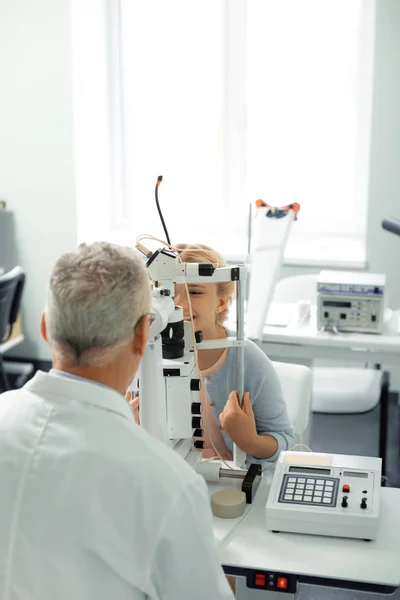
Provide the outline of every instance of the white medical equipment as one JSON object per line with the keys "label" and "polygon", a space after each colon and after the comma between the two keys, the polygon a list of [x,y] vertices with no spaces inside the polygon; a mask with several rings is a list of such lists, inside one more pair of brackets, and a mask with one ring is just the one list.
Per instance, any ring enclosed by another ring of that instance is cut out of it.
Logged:
{"label": "white medical equipment", "polygon": [[289,452],[281,452],[275,471],[266,507],[266,521],[268,531],[287,532],[373,540],[378,530],[382,463],[381,458],[316,453]]}
{"label": "white medical equipment", "polygon": [[325,270],[320,273],[317,282],[317,329],[325,329],[334,331],[376,333],[382,333],[384,321],[384,308],[385,274],[330,271]]}
{"label": "white medical equipment", "polygon": [[251,283],[249,292],[247,312],[247,337],[254,340],[261,340],[275,285],[278,279],[283,257],[285,245],[293,222],[296,218],[301,206],[296,203],[280,208],[271,207],[259,199],[256,204],[257,210],[254,220],[253,246],[251,264]]}
{"label": "white medical equipment", "polygon": [[[237,328],[236,337],[228,337],[222,340],[202,341],[200,336],[197,340],[199,348],[236,347],[237,357],[237,388],[242,398],[244,389],[244,375],[243,352],[246,342],[244,338],[244,299],[243,284],[247,276],[247,270],[244,265],[214,269],[213,264],[183,263],[179,262],[177,254],[170,250],[163,248],[152,253],[139,244],[139,248],[148,258],[147,267],[151,280],[156,283],[152,291],[152,308],[154,319],[151,325],[148,345],[140,367],[139,378],[141,401],[141,425],[153,436],[176,450],[185,458],[193,447],[193,435],[202,429],[201,404],[199,400],[200,381],[194,358],[193,341],[191,323],[185,323],[183,317],[183,308],[174,305],[174,283],[215,282],[236,281],[236,292]],[[234,464],[236,468],[244,468],[246,454],[234,445]],[[200,450],[202,441],[194,441],[194,446]]]}

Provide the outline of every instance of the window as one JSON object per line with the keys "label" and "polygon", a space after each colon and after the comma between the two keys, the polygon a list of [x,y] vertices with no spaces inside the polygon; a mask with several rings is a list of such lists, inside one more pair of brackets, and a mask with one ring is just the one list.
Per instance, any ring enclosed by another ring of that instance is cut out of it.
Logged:
{"label": "window", "polygon": [[[365,237],[368,189],[375,0],[203,0],[200,4],[183,0],[133,2],[129,0],[107,0],[107,12],[99,26],[104,38],[104,75],[95,98],[105,98],[104,148],[108,148],[108,171],[95,174],[104,180],[101,203],[97,198],[96,218],[87,219],[93,198],[78,198],[78,212],[81,216],[80,238],[97,238],[96,227],[110,240],[131,244],[139,233],[145,232],[164,237],[154,202],[154,189],[158,175],[165,177],[160,192],[160,201],[172,241],[201,241],[214,245],[227,254],[246,254],[249,204],[261,197],[270,204],[283,205],[297,200],[303,208],[292,232],[291,242],[346,235],[352,243]],[[79,72],[93,20],[87,19],[87,29],[81,28],[81,45],[75,43],[75,71]],[[80,118],[81,131],[93,118],[87,101],[86,118]],[[79,1],[75,0],[75,32],[79,23]],[[99,153],[99,136],[86,135],[93,140]],[[77,97],[85,86],[80,85],[76,90]]]}

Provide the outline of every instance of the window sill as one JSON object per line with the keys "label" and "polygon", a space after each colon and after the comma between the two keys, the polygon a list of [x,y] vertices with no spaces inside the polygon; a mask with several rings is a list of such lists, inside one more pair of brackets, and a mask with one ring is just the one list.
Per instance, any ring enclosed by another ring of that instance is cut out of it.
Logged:
{"label": "window sill", "polygon": [[285,249],[283,265],[299,265],[313,267],[327,267],[351,269],[364,269],[367,267],[365,239],[361,238],[346,237],[334,236],[336,237],[313,238],[311,237],[293,238],[289,240]]}
{"label": "window sill", "polygon": [[[283,264],[285,266],[296,266],[347,269],[365,269],[367,265],[365,240],[362,238],[340,237],[322,238],[300,237],[290,239],[287,244],[285,250]],[[246,258],[242,255],[231,253],[227,253],[226,258],[230,263],[237,262],[244,262]]]}

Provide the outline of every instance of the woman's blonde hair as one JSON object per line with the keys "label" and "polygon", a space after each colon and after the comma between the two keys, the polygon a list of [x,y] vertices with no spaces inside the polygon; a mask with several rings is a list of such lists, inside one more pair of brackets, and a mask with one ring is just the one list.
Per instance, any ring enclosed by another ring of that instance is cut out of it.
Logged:
{"label": "woman's blonde hair", "polygon": [[[192,244],[180,243],[173,246],[178,251],[182,262],[195,263],[212,263],[215,268],[225,267],[227,265],[222,255],[214,249],[204,244]],[[227,282],[216,282],[217,293],[220,298],[230,298],[226,309],[216,314],[216,324],[220,325],[227,320],[229,310],[229,306],[231,302],[231,298],[235,288],[235,284],[232,280]]]}

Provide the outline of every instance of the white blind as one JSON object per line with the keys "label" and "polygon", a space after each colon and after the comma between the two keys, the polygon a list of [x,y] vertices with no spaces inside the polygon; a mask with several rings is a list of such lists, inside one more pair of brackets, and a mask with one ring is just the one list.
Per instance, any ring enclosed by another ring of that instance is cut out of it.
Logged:
{"label": "white blind", "polygon": [[[145,232],[164,237],[154,202],[154,188],[158,174],[164,176],[159,198],[172,241],[198,241],[212,244],[225,253],[245,253],[247,245],[247,217],[249,204],[260,197],[275,206],[297,201],[303,206],[292,235],[317,236],[331,235],[364,236],[367,211],[375,0],[204,0],[198,2],[183,0],[148,0],[139,3],[128,0],[107,0],[105,65],[108,89],[104,91],[109,107],[108,136],[110,175],[101,179],[110,182],[107,214],[97,206],[97,218],[80,225],[81,239],[96,238],[96,223],[109,223],[107,239],[130,244],[137,234]],[[97,199],[78,196],[78,202],[89,205],[78,213],[86,216]],[[80,95],[88,94],[82,85],[76,91],[77,115]],[[80,53],[91,44],[81,35]],[[82,125],[92,119],[88,110],[80,121]]]}
{"label": "white blind", "polygon": [[362,0],[249,0],[247,17],[246,98],[248,120],[247,137],[247,169],[246,194],[249,199],[260,194],[269,204],[284,205],[297,200],[302,208],[296,230],[306,233],[364,234],[366,217],[370,119],[372,86],[373,15],[370,2]]}
{"label": "white blind", "polygon": [[140,2],[122,0],[121,24],[122,80],[125,100],[124,111],[124,130],[127,158],[128,217],[134,233],[149,232],[164,236],[154,203],[154,188],[158,174],[165,179],[160,189],[160,202],[171,238],[174,242],[203,239],[204,232],[211,229],[223,219],[223,141],[224,77],[223,0],[208,0],[200,2],[151,0]]}

